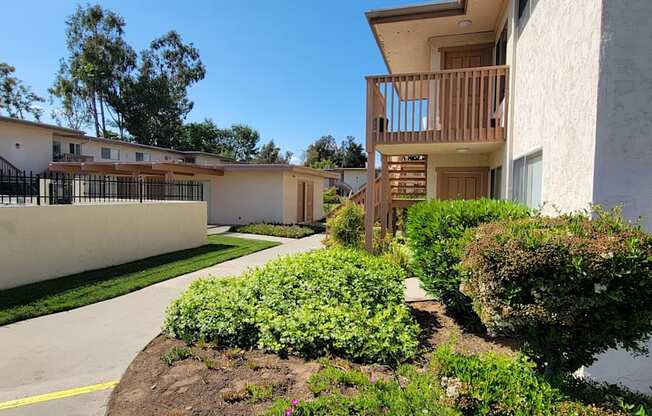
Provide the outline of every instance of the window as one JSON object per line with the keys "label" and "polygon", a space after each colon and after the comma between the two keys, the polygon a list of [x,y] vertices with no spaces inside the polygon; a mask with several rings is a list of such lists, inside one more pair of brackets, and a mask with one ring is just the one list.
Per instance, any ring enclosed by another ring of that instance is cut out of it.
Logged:
{"label": "window", "polygon": [[528,9],[529,4],[529,0],[519,0],[518,3],[518,18],[520,19],[525,13]]}
{"label": "window", "polygon": [[73,155],[81,155],[81,144],[71,143],[69,143],[69,153]]}
{"label": "window", "polygon": [[497,167],[490,170],[490,197],[493,199],[501,199],[502,195],[502,166]]}
{"label": "window", "polygon": [[542,153],[538,152],[515,160],[513,161],[513,199],[523,203],[531,208],[537,208],[541,206],[542,183]]}
{"label": "window", "polygon": [[101,155],[102,159],[116,160],[120,160],[120,155],[119,150],[115,149],[107,148],[101,148]]}
{"label": "window", "polygon": [[136,152],[135,157],[136,157],[136,161],[150,161],[151,159],[151,157],[149,153]]}
{"label": "window", "polygon": [[53,145],[52,149],[53,159],[55,162],[61,155],[61,142],[57,141],[53,141]]}

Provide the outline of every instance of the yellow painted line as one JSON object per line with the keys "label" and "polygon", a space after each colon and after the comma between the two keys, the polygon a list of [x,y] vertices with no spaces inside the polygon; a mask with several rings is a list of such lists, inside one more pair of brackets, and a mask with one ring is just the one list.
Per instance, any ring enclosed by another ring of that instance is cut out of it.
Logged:
{"label": "yellow painted line", "polygon": [[118,380],[81,387],[58,391],[45,394],[32,396],[0,403],[0,410],[4,410],[28,405],[79,395],[113,388],[118,384]]}

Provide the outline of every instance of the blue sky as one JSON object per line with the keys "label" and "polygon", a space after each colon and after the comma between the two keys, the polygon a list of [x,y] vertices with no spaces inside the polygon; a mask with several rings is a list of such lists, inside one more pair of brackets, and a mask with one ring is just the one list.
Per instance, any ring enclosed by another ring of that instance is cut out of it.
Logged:
{"label": "blue sky", "polygon": [[[272,139],[285,150],[291,150],[298,157],[309,143],[324,134],[331,134],[339,140],[350,134],[363,143],[364,127],[364,75],[385,73],[384,65],[364,15],[365,10],[409,4],[404,0],[335,0],[271,1],[257,0],[235,1],[110,0],[100,2],[103,6],[119,13],[126,19],[126,40],[138,51],[144,49],[150,41],[171,29],[177,30],[186,42],[193,42],[199,50],[207,71],[206,78],[191,88],[190,97],[196,105],[188,117],[189,121],[211,118],[221,127],[236,123],[246,123],[259,130],[263,141]],[[78,2],[58,0],[22,0],[2,2],[3,23],[0,27],[0,62],[6,62],[16,67],[16,75],[40,94],[46,96],[61,58],[66,56],[64,36],[66,17],[73,12]],[[43,121],[51,121],[48,114]]]}

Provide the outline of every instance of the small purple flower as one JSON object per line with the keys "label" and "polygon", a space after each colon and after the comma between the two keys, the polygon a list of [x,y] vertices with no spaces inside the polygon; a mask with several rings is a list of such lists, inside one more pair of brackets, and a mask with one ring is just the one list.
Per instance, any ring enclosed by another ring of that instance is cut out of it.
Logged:
{"label": "small purple flower", "polygon": [[291,404],[294,406],[298,405],[299,401],[296,399],[295,399],[291,401]]}
{"label": "small purple flower", "polygon": [[375,384],[377,382],[377,378],[376,378],[375,374],[372,373],[370,377],[370,382],[371,384]]}
{"label": "small purple flower", "polygon": [[292,408],[288,408],[285,412],[285,416],[291,416],[293,414],[293,410]]}

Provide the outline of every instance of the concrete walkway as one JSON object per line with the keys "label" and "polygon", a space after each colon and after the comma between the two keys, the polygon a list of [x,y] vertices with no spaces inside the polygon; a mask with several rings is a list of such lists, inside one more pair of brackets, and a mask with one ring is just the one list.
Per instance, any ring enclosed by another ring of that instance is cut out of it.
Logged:
{"label": "concrete walkway", "polygon": [[[186,288],[190,282],[201,277],[238,275],[249,267],[261,265],[278,256],[320,248],[323,235],[314,235],[301,239],[284,239],[282,245],[236,259],[150,286],[141,290],[109,300],[69,311],[23,321],[0,328],[0,403],[20,398],[106,382],[119,379],[136,354],[154,337],[159,333],[166,306]],[[6,410],[0,410],[0,416],[19,415],[59,415],[74,416],[103,415],[110,389]]]}

